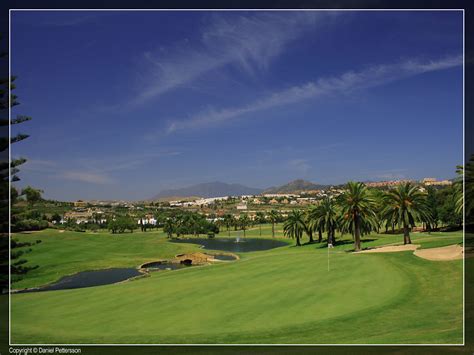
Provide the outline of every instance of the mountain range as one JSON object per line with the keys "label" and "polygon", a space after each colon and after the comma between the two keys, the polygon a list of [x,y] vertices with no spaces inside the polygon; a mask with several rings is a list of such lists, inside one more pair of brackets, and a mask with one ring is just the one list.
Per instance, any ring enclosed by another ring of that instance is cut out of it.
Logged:
{"label": "mountain range", "polygon": [[255,188],[237,184],[231,184],[220,182],[215,182],[203,183],[181,188],[163,190],[151,198],[151,200],[157,200],[172,197],[181,198],[193,196],[197,196],[205,198],[213,197],[230,196],[255,195],[263,193],[275,194],[276,193],[298,193],[302,191],[325,189],[330,185],[317,184],[300,179],[298,179],[283,185],[266,189]]}
{"label": "mountain range", "polygon": [[263,189],[249,187],[238,184],[229,184],[215,181],[217,182],[202,183],[182,188],[163,190],[153,197],[152,200],[155,200],[168,197],[182,197],[197,196],[206,198],[211,197],[231,196],[252,195],[256,195],[261,193]]}
{"label": "mountain range", "polygon": [[265,190],[264,189],[264,193],[270,194],[281,193],[296,193],[304,191],[315,190],[325,189],[329,187],[329,185],[316,184],[302,179],[297,179],[286,184],[279,186],[275,187],[271,187]]}

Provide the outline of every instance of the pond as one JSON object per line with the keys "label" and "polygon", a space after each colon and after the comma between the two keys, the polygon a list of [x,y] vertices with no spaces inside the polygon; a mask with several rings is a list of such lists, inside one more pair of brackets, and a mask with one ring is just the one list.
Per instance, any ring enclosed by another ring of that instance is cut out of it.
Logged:
{"label": "pond", "polygon": [[[60,290],[82,288],[111,284],[123,281],[144,274],[137,269],[133,268],[114,268],[110,269],[80,272],[76,274],[64,277],[56,282],[46,286],[18,291],[11,291],[17,293]],[[288,245],[287,243],[280,240],[256,238],[236,238],[223,238],[203,238],[181,239],[171,240],[175,243],[188,243],[199,244],[204,248],[210,250],[219,250],[231,252],[246,252],[267,250]],[[179,263],[174,263],[163,261],[145,263],[142,267],[150,271],[159,270],[173,270],[190,267],[190,265]],[[217,260],[229,261],[238,259],[235,256],[220,254],[212,256]]]}
{"label": "pond", "polygon": [[152,262],[144,264],[140,267],[147,269],[151,271],[158,270],[175,270],[183,268],[189,267],[192,265],[181,263],[172,263],[168,262],[156,261],[157,262]]}
{"label": "pond", "polygon": [[256,238],[241,238],[238,240],[235,238],[191,238],[189,239],[176,239],[171,241],[175,243],[192,243],[201,245],[203,248],[213,250],[219,250],[233,252],[246,252],[267,250],[288,245],[286,242],[280,240]]}
{"label": "pond", "polygon": [[133,277],[144,275],[138,269],[132,268],[115,268],[109,269],[80,272],[76,274],[64,277],[52,284],[43,287],[18,291],[18,293],[59,290],[81,288],[111,284],[126,280]]}

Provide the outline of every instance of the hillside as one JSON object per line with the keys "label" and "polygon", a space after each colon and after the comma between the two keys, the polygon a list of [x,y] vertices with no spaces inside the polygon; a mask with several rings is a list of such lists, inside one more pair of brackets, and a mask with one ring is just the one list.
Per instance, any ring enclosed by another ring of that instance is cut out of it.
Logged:
{"label": "hillside", "polygon": [[211,182],[207,183],[198,184],[182,188],[163,190],[153,197],[152,200],[161,199],[167,197],[187,197],[191,196],[208,197],[235,196],[261,194],[262,189],[248,187],[240,184],[229,184],[221,182]]}
{"label": "hillside", "polygon": [[272,194],[277,193],[297,193],[303,191],[316,190],[325,189],[329,187],[328,185],[316,184],[302,179],[298,179],[277,187],[272,187],[265,190],[264,193]]}

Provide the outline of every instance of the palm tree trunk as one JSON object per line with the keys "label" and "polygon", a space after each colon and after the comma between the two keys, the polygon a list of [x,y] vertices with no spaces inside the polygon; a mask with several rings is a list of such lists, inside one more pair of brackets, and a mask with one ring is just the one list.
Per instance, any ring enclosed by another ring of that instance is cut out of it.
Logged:
{"label": "palm tree trunk", "polygon": [[275,232],[274,228],[275,226],[274,222],[272,222],[272,237],[275,237]]}
{"label": "palm tree trunk", "polygon": [[308,231],[309,241],[309,243],[314,243],[312,230],[310,228]]}
{"label": "palm tree trunk", "polygon": [[354,247],[355,251],[359,251],[361,250],[360,231],[359,219],[358,216],[355,216],[354,225]]}
{"label": "palm tree trunk", "polygon": [[301,246],[300,241],[300,237],[298,234],[296,237],[296,246]]}
{"label": "palm tree trunk", "polygon": [[411,244],[410,231],[409,226],[405,224],[404,225],[404,244]]}
{"label": "palm tree trunk", "polygon": [[318,242],[321,243],[322,241],[322,230],[320,229],[318,229]]}
{"label": "palm tree trunk", "polygon": [[259,225],[259,235],[262,236],[261,222]]}

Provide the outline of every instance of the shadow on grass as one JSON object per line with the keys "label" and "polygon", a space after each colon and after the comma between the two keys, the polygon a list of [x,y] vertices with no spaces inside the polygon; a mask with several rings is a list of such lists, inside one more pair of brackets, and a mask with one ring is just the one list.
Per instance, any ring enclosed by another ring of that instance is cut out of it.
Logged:
{"label": "shadow on grass", "polygon": [[[333,244],[334,248],[335,247],[341,246],[349,244],[353,244],[355,242],[352,240],[336,240]],[[320,249],[327,248],[328,244],[327,245],[327,241],[319,243],[316,242],[317,248]],[[378,239],[363,239],[362,238],[361,243],[365,243],[375,241]],[[308,244],[307,242],[305,245]]]}

